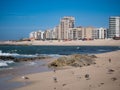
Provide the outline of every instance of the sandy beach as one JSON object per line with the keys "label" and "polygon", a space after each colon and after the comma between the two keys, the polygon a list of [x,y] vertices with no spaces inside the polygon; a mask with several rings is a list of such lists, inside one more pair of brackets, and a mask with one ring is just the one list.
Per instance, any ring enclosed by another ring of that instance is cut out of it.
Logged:
{"label": "sandy beach", "polygon": [[61,41],[55,40],[51,41],[53,40],[49,41],[20,41],[22,42],[18,41],[17,42],[15,41],[2,41],[1,40],[0,45],[5,45],[3,44],[10,45],[58,45],[59,46],[63,45],[66,46],[64,45],[69,46],[74,45],[75,46],[79,46],[77,45],[82,46],[120,46],[120,40],[114,40],[108,39],[105,39],[101,40],[95,40],[83,41],[79,40],[73,41]]}
{"label": "sandy beach", "polygon": [[46,72],[34,74],[26,75],[29,79],[25,79],[21,78],[21,76],[18,77],[13,80],[14,81],[26,83],[30,82],[30,84],[23,87],[21,87],[14,90],[120,90],[120,55],[120,51],[113,51],[115,52],[111,52],[95,55],[99,58],[96,58],[96,64],[94,65],[84,67],[74,68],[65,69],[61,70]]}

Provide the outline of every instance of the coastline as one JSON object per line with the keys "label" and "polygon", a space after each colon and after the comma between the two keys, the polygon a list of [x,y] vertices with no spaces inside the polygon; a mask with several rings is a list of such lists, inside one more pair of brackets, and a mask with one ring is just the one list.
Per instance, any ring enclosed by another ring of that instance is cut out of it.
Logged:
{"label": "coastline", "polygon": [[[40,73],[25,75],[30,79],[26,80],[22,79],[21,76],[19,77],[14,78],[12,81],[23,82],[30,82],[30,84],[23,87],[17,88],[14,90],[34,90],[32,89],[39,90],[74,90],[94,90],[119,90],[120,88],[120,75],[119,77],[120,71],[120,60],[119,62],[120,54],[119,56],[120,50],[116,51],[99,54],[97,54],[95,55],[99,58],[96,58],[96,64],[94,65],[78,68],[74,68],[58,70],[56,72],[52,72],[54,71]],[[57,82],[54,82],[54,77],[58,78],[57,79]],[[87,74],[90,76],[87,78],[85,78],[86,73]],[[111,59],[110,63],[109,60],[109,59]]]}
{"label": "coastline", "polygon": [[73,41],[60,41],[56,40],[46,41],[20,41],[22,42],[18,41],[0,41],[0,45],[37,45],[41,46],[45,45],[49,45],[53,46],[51,45],[56,46],[120,46],[120,40],[112,40],[108,39],[105,39],[101,40],[97,40],[83,41],[79,40]]}

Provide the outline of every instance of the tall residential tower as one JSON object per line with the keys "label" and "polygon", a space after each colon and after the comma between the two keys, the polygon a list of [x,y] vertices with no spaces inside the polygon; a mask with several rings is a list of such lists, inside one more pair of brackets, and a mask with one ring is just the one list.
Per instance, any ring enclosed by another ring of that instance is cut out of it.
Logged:
{"label": "tall residential tower", "polygon": [[120,16],[111,16],[109,19],[109,24],[108,37],[111,38],[116,37],[120,37]]}
{"label": "tall residential tower", "polygon": [[60,31],[61,35],[60,33],[61,36],[60,36],[62,40],[68,39],[69,37],[68,38],[69,28],[74,28],[75,18],[74,17],[66,16],[62,18],[60,22]]}

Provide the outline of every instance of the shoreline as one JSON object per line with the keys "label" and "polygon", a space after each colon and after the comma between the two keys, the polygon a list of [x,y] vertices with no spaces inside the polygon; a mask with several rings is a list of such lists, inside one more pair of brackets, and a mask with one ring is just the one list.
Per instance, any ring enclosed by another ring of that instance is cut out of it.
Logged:
{"label": "shoreline", "polygon": [[[119,90],[120,88],[120,75],[119,77],[120,71],[120,60],[119,62],[120,54],[119,56],[120,50],[117,51],[109,52],[100,54],[96,54],[96,55],[98,58],[96,60],[96,64],[94,65],[84,67],[80,68],[73,68],[58,70],[56,72],[50,71],[48,72],[38,73],[26,75],[29,79],[28,80],[24,80],[20,77],[17,77],[13,79],[13,81],[22,82],[26,81],[32,83],[23,87],[17,88],[14,90],[34,90],[32,89],[39,90],[73,90],[73,89],[78,90],[98,90]],[[54,77],[58,78],[57,79],[57,82],[53,81]],[[87,79],[85,76],[87,73],[89,76]],[[109,57],[111,60],[111,62],[109,62]]]}
{"label": "shoreline", "polygon": [[120,40],[112,40],[106,39],[104,40],[97,40],[83,41],[79,40],[73,41],[61,41],[59,42],[58,40],[44,41],[20,41],[22,42],[18,41],[20,42],[16,41],[0,41],[0,45],[27,45],[25,46],[31,45],[46,46],[120,46]]}

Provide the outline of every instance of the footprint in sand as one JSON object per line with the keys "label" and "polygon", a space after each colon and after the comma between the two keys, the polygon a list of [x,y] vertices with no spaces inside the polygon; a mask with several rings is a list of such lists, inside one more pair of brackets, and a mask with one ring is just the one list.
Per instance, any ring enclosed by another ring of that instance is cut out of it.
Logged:
{"label": "footprint in sand", "polygon": [[116,77],[112,77],[111,79],[112,81],[116,81],[118,79]]}
{"label": "footprint in sand", "polygon": [[85,76],[86,80],[89,80],[90,78],[89,74],[86,74]]}

